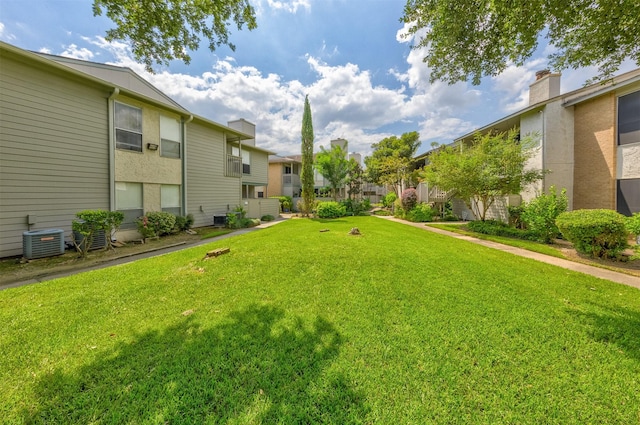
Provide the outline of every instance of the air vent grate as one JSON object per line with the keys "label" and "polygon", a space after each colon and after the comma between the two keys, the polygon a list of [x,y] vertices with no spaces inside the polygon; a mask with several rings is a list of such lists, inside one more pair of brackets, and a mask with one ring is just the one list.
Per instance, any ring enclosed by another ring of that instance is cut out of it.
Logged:
{"label": "air vent grate", "polygon": [[64,240],[64,231],[60,229],[50,229],[48,230],[40,230],[23,232],[23,256],[28,259],[42,258],[64,254],[65,249]]}

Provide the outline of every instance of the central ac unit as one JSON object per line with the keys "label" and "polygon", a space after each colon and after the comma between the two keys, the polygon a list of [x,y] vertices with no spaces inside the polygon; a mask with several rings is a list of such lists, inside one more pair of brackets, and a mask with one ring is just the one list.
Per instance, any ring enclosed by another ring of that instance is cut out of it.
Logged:
{"label": "central ac unit", "polygon": [[[106,239],[105,230],[101,229],[94,232],[92,242],[88,250],[93,250],[103,248],[106,246]],[[79,246],[82,251],[85,243],[84,236],[80,232],[74,231],[73,234],[75,243]]]}
{"label": "central ac unit", "polygon": [[28,259],[33,259],[61,255],[65,253],[64,236],[64,231],[60,229],[50,229],[48,230],[39,230],[23,232],[23,256]]}

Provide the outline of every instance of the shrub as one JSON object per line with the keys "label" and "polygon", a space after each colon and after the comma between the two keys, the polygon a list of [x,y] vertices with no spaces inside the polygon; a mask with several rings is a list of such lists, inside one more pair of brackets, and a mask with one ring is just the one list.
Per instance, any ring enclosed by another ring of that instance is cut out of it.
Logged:
{"label": "shrub", "polygon": [[366,210],[364,211],[369,211],[371,208],[371,202],[369,198],[365,198],[362,200],[363,208]]}
{"label": "shrub", "polygon": [[418,202],[417,192],[414,188],[410,188],[404,190],[401,195],[401,199],[402,207],[407,212],[412,210],[416,206]]}
{"label": "shrub", "polygon": [[278,199],[280,203],[280,212],[290,212],[293,207],[293,202],[292,197],[288,196],[276,196],[271,198],[277,198]]}
{"label": "shrub", "polygon": [[531,231],[511,227],[501,221],[489,220],[483,221],[479,220],[470,222],[467,224],[467,228],[472,232],[496,236],[507,237],[525,240],[536,241],[538,240],[538,234]]}
{"label": "shrub", "polygon": [[407,213],[407,220],[414,222],[431,222],[436,214],[436,211],[429,205],[424,203],[420,203]]}
{"label": "shrub", "polygon": [[564,188],[558,196],[555,186],[551,186],[548,194],[542,194],[525,205],[521,215],[523,221],[528,229],[538,233],[542,242],[549,243],[555,238],[559,237],[560,232],[556,224],[556,219],[558,215],[566,211],[568,204],[568,199]]}
{"label": "shrub", "polygon": [[176,216],[170,213],[161,211],[159,212],[150,212],[136,220],[139,233],[145,238],[170,234],[176,227]]}
{"label": "shrub", "polygon": [[603,209],[586,209],[561,213],[555,221],[564,238],[571,242],[578,252],[589,255],[595,258],[616,258],[627,246],[628,231],[625,226],[625,217],[615,211]]}
{"label": "shrub", "polygon": [[394,204],[397,198],[397,195],[393,192],[388,192],[382,199],[382,203],[383,207],[387,208],[391,208]]}
{"label": "shrub", "polygon": [[507,207],[509,218],[509,225],[515,228],[524,229],[524,223],[522,218],[522,214],[524,211],[524,205],[519,206],[509,206]]}
{"label": "shrub", "polygon": [[626,229],[627,227],[628,232],[637,237],[640,236],[640,211],[639,213],[635,213],[631,216],[626,218],[625,223]]}
{"label": "shrub", "polygon": [[194,220],[194,218],[192,214],[188,214],[187,216],[176,216],[175,228],[179,231],[184,231],[189,229],[193,226]]}
{"label": "shrub", "polygon": [[260,220],[263,221],[267,222],[272,221],[274,220],[274,216],[269,214],[262,216]]}
{"label": "shrub", "polygon": [[346,210],[346,215],[351,215],[355,216],[360,215],[364,215],[362,214],[370,208],[366,208],[364,202],[352,199],[347,199],[340,201],[340,204],[344,206]]}
{"label": "shrub", "polygon": [[317,209],[317,214],[319,218],[335,218],[342,217],[346,215],[346,210],[345,206],[333,201],[329,201],[327,202],[319,202]]}
{"label": "shrub", "polygon": [[[103,230],[106,238],[105,250],[110,244],[112,231],[118,229],[124,219],[124,213],[117,211],[91,210],[84,210],[76,213],[77,220],[72,220],[72,228],[74,237],[73,241],[76,248],[84,258],[92,245],[94,237],[97,231]],[[81,235],[81,240],[75,241],[75,232]]]}

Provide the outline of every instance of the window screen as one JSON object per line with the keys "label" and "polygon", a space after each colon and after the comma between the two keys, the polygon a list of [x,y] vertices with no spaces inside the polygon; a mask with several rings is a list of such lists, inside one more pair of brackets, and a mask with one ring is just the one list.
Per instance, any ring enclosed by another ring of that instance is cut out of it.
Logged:
{"label": "window screen", "polygon": [[142,110],[138,108],[116,102],[115,105],[115,115],[114,119],[116,142],[116,148],[126,150],[142,152]]}
{"label": "window screen", "polygon": [[171,213],[175,215],[181,215],[180,194],[180,185],[161,185],[161,205],[162,211]]}
{"label": "window screen", "polygon": [[124,219],[121,228],[126,229],[136,228],[135,222],[137,218],[143,215],[143,192],[141,183],[121,182],[115,182],[115,193],[116,209],[124,214]]}
{"label": "window screen", "polygon": [[181,158],[180,147],[180,123],[177,119],[161,116],[160,119],[161,154],[162,157]]}
{"label": "window screen", "polygon": [[640,179],[623,179],[617,181],[617,211],[622,214],[630,217],[633,213],[640,212]]}

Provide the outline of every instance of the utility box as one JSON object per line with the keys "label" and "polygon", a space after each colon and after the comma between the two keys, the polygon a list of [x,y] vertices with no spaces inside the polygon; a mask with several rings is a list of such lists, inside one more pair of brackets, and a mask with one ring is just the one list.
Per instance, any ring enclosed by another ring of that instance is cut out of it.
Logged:
{"label": "utility box", "polygon": [[23,232],[23,256],[28,259],[33,259],[61,255],[65,253],[64,232],[62,229],[50,229],[48,230],[36,230]]}

